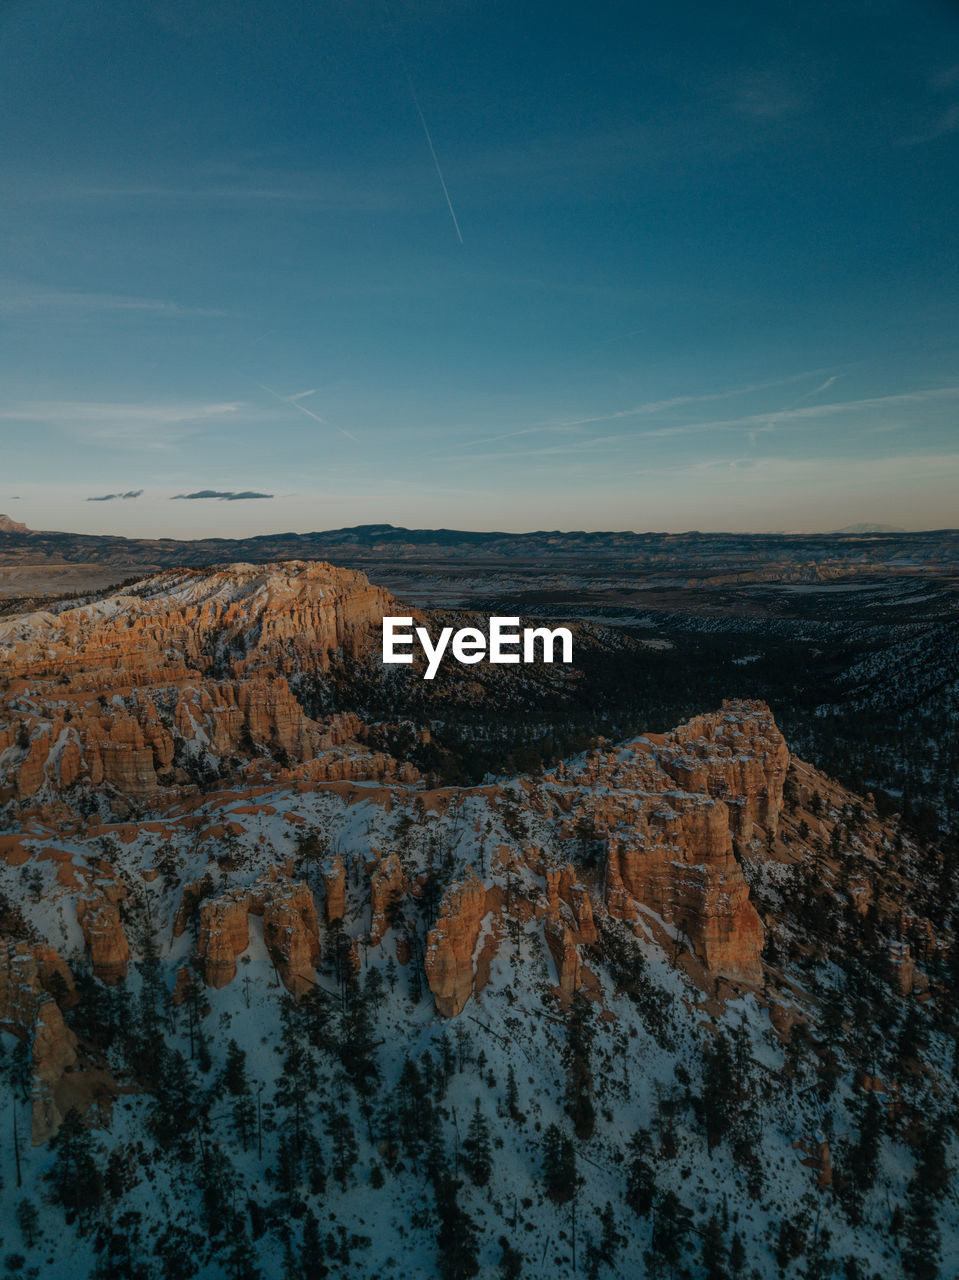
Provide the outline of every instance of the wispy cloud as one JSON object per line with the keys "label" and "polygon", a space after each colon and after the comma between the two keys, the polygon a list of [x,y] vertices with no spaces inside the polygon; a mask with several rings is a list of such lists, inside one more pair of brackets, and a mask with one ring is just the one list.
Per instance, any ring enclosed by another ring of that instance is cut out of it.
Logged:
{"label": "wispy cloud", "polygon": [[[926,126],[913,134],[896,140],[899,146],[912,146],[921,145],[956,132],[959,128],[959,101],[953,101],[943,108],[940,104],[935,110],[929,109]],[[959,88],[959,63],[938,71],[928,78],[928,88],[941,98],[951,94],[954,98]]]}
{"label": "wispy cloud", "polygon": [[166,318],[189,317],[225,318],[230,313],[223,309],[194,306],[169,300],[75,290],[61,290],[42,287],[21,287],[4,282],[0,292],[0,314],[22,314],[60,312],[78,314],[95,313],[138,313]]}
{"label": "wispy cloud", "polygon": [[812,494],[824,488],[854,489],[863,485],[938,480],[945,484],[959,475],[959,453],[902,453],[873,458],[828,456],[798,458],[768,457],[757,459],[744,457],[687,459],[671,463],[645,465],[632,473],[637,476],[674,475],[687,479],[723,476],[724,482],[765,488],[794,485],[804,487]]}
{"label": "wispy cloud", "polygon": [[959,62],[933,74],[930,78],[929,83],[934,90],[941,92],[947,92],[954,89],[959,90]]}
{"label": "wispy cloud", "polygon": [[40,423],[59,428],[84,441],[153,451],[166,449],[201,426],[237,413],[243,406],[242,402],[152,402],[29,401],[0,410],[0,420]]}
{"label": "wispy cloud", "polygon": [[[726,400],[792,384],[823,374],[826,370],[818,369],[770,380],[746,384],[713,392],[679,396],[643,403],[630,408],[572,418],[541,421],[522,428],[462,442],[451,448],[467,448],[480,444],[495,443],[503,440],[534,434],[571,431],[582,427],[623,420],[635,417],[650,416],[696,404]],[[823,390],[841,375],[837,374],[827,380],[819,390]]]}
{"label": "wispy cloud", "polygon": [[103,502],[117,500],[125,500],[138,498],[144,493],[143,488],[124,492],[88,497],[85,501],[96,502]]}
{"label": "wispy cloud", "polygon": [[234,501],[260,499],[272,499],[275,495],[267,493],[254,491],[217,491],[209,489],[173,495],[172,500],[197,500],[212,499],[228,501]]}
{"label": "wispy cloud", "polygon": [[139,204],[145,202],[190,206],[286,205],[303,207],[318,212],[341,213],[384,213],[410,207],[409,175],[398,166],[385,165],[375,172],[359,171],[347,174],[315,168],[294,168],[283,170],[252,164],[223,162],[176,169],[158,179],[151,174],[147,179],[134,172],[106,173],[100,182],[87,175],[39,174],[35,171],[9,175],[6,195],[30,201]]}
{"label": "wispy cloud", "polygon": [[941,113],[923,130],[918,133],[899,140],[899,145],[906,146],[914,146],[924,144],[953,133],[959,130],[959,103],[954,103]]}
{"label": "wispy cloud", "polygon": [[803,106],[803,99],[789,76],[777,71],[755,71],[746,74],[733,85],[730,97],[730,108],[735,114],[759,120],[780,120],[794,113]]}
{"label": "wispy cloud", "polygon": [[771,422],[776,424],[825,418],[842,414],[953,399],[959,397],[959,386],[952,387],[921,389],[916,391],[885,396],[790,408],[770,414],[754,414],[736,418],[701,421],[637,433],[643,437],[667,437],[714,430],[763,427],[768,428]]}

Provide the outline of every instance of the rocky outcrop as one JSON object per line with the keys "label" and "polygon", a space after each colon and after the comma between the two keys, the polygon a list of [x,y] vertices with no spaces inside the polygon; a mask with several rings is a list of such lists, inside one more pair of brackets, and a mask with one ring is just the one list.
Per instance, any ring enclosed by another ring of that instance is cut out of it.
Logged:
{"label": "rocky outcrop", "polygon": [[760,958],[764,935],[760,918],[749,900],[748,888],[733,852],[726,805],[721,801],[671,795],[668,801],[660,799],[638,818],[626,838],[610,837],[607,857],[614,870],[609,880],[615,891],[606,902],[611,915],[622,914],[615,890],[624,889],[630,900],[657,913],[681,941],[688,941],[707,969],[714,974],[747,981],[759,981],[762,972]]}
{"label": "rocky outcrop", "polygon": [[[259,566],[240,564],[217,570],[173,571],[142,582],[135,591],[56,613],[36,612],[0,622],[0,657],[12,699],[26,694],[16,734],[0,738],[0,801],[28,801],[44,788],[56,791],[83,782],[139,800],[168,784],[189,781],[189,772],[174,765],[178,744],[186,749],[181,762],[257,754],[265,749],[291,764],[302,763],[345,743],[350,727],[363,728],[355,717],[337,717],[327,726],[307,717],[286,679],[326,671],[333,653],[358,651],[394,604],[388,592],[370,585],[364,575],[325,564],[295,561]],[[382,754],[357,770],[355,777],[399,775],[402,767]],[[343,752],[326,767],[349,775]]]}
{"label": "rocky outcrop", "polygon": [[380,942],[388,929],[388,915],[392,903],[405,892],[406,885],[403,871],[396,853],[390,853],[378,863],[372,875],[370,884],[371,914],[370,945],[377,946]]}
{"label": "rocky outcrop", "polygon": [[209,986],[220,988],[232,981],[236,974],[238,957],[249,948],[249,917],[251,905],[251,890],[238,887],[224,895],[201,902],[199,909],[199,931],[197,949],[203,968],[204,981]]}
{"label": "rocky outcrop", "polygon": [[338,920],[342,920],[345,914],[345,889],[346,875],[344,863],[342,857],[337,855],[329,866],[323,873],[323,879],[326,903],[326,920],[329,925]]}
{"label": "rocky outcrop", "polygon": [[[304,883],[293,883],[265,893],[262,900],[263,933],[267,949],[286,988],[295,996],[299,996],[316,987],[314,970],[320,961],[317,914],[312,894]],[[255,898],[251,905],[251,914],[259,914],[255,909],[260,900]]]}
{"label": "rocky outcrop", "polygon": [[32,1078],[31,1095],[31,1137],[34,1145],[40,1144],[56,1132],[63,1118],[55,1096],[56,1088],[65,1072],[77,1063],[76,1037],[63,1020],[61,1004],[68,1005],[74,999],[74,983],[68,968],[52,948],[7,939],[0,941],[0,1025],[30,1045]]}
{"label": "rocky outcrop", "polygon": [[[550,867],[545,869],[547,892],[547,913],[544,925],[544,936],[556,969],[561,1000],[566,1004],[581,984],[581,966],[578,944],[595,942],[598,936],[593,917],[592,907],[585,887],[577,882],[574,867],[570,864],[562,868]],[[571,923],[563,918],[563,905],[568,909]]]}
{"label": "rocky outcrop", "polygon": [[205,983],[216,988],[224,987],[235,977],[238,957],[249,948],[249,915],[262,917],[264,941],[271,959],[287,989],[297,996],[315,985],[314,969],[320,958],[317,916],[312,894],[306,884],[284,880],[275,870],[250,887],[238,887],[220,896],[202,901],[199,907],[199,932],[197,948]]}
{"label": "rocky outcrop", "polygon": [[547,918],[544,927],[545,938],[556,968],[560,993],[563,1001],[567,1002],[580,985],[581,975],[580,958],[572,933],[560,919]]}
{"label": "rocky outcrop", "polygon": [[[718,714],[698,717],[666,735],[647,735],[614,751],[596,750],[579,766],[547,775],[558,807],[565,815],[562,832],[575,842],[586,838],[605,845],[605,904],[610,915],[635,924],[642,918],[656,917],[680,947],[689,945],[709,974],[747,982],[760,981],[763,929],[734,851],[734,835],[746,845],[757,833],[776,834],[789,753],[765,704],[726,702]],[[553,892],[574,906],[573,883],[560,877]],[[577,896],[581,912],[589,898],[581,888]]]}
{"label": "rocky outcrop", "polygon": [[111,986],[126,977],[129,958],[129,945],[122,925],[118,904],[101,897],[94,899],[79,899],[77,903],[77,916],[91,959],[94,975]]}
{"label": "rocky outcrop", "polygon": [[[727,702],[716,715],[699,717],[667,735],[647,735],[621,748],[591,752],[579,766],[565,766],[544,778],[549,804],[561,820],[561,832],[574,842],[601,842],[605,850],[603,902],[609,914],[639,926],[641,920],[659,927],[679,953],[688,946],[710,977],[749,983],[761,982],[764,932],[734,850],[734,834],[747,843],[757,832],[776,834],[789,754],[765,704]],[[476,945],[487,906],[488,890],[473,876],[448,891],[428,943],[425,971],[439,1011],[449,1017],[460,1012],[473,990]],[[523,854],[528,867],[546,878],[547,904],[544,936],[555,964],[561,998],[568,999],[583,980],[579,947],[597,940],[592,900],[573,865],[548,865],[542,850],[530,848]]]}
{"label": "rocky outcrop", "polygon": [[803,1153],[799,1160],[803,1165],[813,1170],[816,1174],[817,1187],[821,1191],[827,1190],[832,1184],[832,1173],[831,1150],[825,1134],[818,1130],[811,1139],[799,1139],[793,1142],[793,1148]]}
{"label": "rocky outcrop", "polygon": [[474,955],[483,919],[487,911],[487,894],[482,883],[475,874],[448,889],[442,901],[438,921],[428,936],[425,963],[426,977],[438,1011],[450,1018],[460,1013],[472,993],[474,977]]}
{"label": "rocky outcrop", "polygon": [[901,995],[908,995],[913,993],[916,977],[916,968],[909,944],[902,941],[894,941],[889,944],[889,958],[893,984]]}
{"label": "rocky outcrop", "polygon": [[576,870],[571,863],[561,868],[547,867],[544,872],[547,884],[547,917],[558,922],[561,918],[560,902],[568,907],[572,920],[572,936],[576,944],[591,944],[596,942],[598,936],[588,889],[578,880]]}
{"label": "rocky outcrop", "polygon": [[420,779],[419,771],[408,762],[401,762],[386,753],[353,748],[327,751],[292,768],[283,770],[280,775],[281,781],[299,780],[310,783],[321,783],[359,781],[373,781],[411,785]]}
{"label": "rocky outcrop", "polygon": [[190,922],[194,917],[201,902],[206,898],[211,897],[214,891],[214,884],[211,876],[207,875],[197,881],[185,884],[182,890],[180,903],[174,920],[173,931],[173,938],[181,936]]}
{"label": "rocky outcrop", "polygon": [[783,787],[791,756],[769,708],[762,702],[725,701],[720,712],[698,716],[666,735],[655,755],[664,770],[685,792],[704,793],[723,800],[727,806],[731,828],[738,839],[749,841],[758,827],[761,835],[775,835],[783,802]]}

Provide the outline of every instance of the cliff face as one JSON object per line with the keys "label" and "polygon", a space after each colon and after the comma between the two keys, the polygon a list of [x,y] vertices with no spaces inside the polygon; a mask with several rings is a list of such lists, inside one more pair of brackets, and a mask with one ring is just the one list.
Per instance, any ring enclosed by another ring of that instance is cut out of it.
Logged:
{"label": "cliff face", "polygon": [[31,1075],[31,1139],[35,1145],[43,1142],[55,1132],[64,1118],[54,1093],[64,1074],[77,1063],[76,1037],[64,1022],[59,1001],[67,1005],[75,998],[74,983],[69,970],[52,947],[0,939],[0,1025],[30,1045]]}
{"label": "cliff face", "polygon": [[[0,623],[0,655],[14,716],[0,732],[0,804],[13,798],[25,803],[44,789],[55,792],[81,783],[113,789],[132,799],[146,798],[162,786],[190,781],[188,772],[176,765],[178,749],[223,758],[269,752],[294,764],[310,760],[343,740],[341,724],[321,725],[305,715],[286,678],[326,671],[334,652],[356,653],[395,605],[387,592],[370,584],[364,575],[322,563],[294,562],[256,566],[239,564],[215,571],[171,571],[137,585],[136,592],[65,610],[22,615]],[[365,763],[375,777],[390,772],[391,762],[383,756]],[[326,772],[335,777],[336,761],[327,761]]]}
{"label": "cliff face", "polygon": [[375,946],[380,943],[388,926],[388,917],[391,906],[402,897],[406,887],[404,874],[396,852],[389,854],[378,863],[371,876],[370,889],[370,905],[371,917],[370,944]]}
{"label": "cliff face", "polygon": [[129,946],[122,924],[118,905],[104,898],[88,899],[80,898],[77,903],[77,916],[90,954],[94,975],[111,986],[126,977],[129,958]]}
{"label": "cliff face", "polygon": [[475,875],[449,889],[444,897],[436,925],[428,934],[425,967],[427,980],[439,1012],[450,1018],[460,1013],[473,991],[474,975],[474,956],[482,922],[487,912],[487,892],[481,880]]}
{"label": "cliff face", "polygon": [[724,704],[721,712],[697,716],[665,736],[656,754],[659,764],[684,792],[704,793],[727,804],[730,829],[739,840],[749,840],[755,835],[775,835],[783,802],[783,786],[790,759],[789,751],[768,707],[763,703],[736,702]]}
{"label": "cliff face", "polygon": [[285,987],[295,995],[300,995],[316,985],[314,970],[320,959],[317,915],[312,894],[305,884],[289,882],[274,869],[250,888],[236,888],[223,895],[200,901],[197,951],[206,984],[215,988],[226,986],[236,975],[238,958],[250,945],[249,916],[262,917],[264,942],[270,957]]}
{"label": "cliff face", "polygon": [[[761,980],[764,931],[734,850],[734,838],[744,842],[775,837],[790,753],[765,704],[726,702],[719,713],[698,717],[667,735],[649,735],[614,750],[593,752],[578,768],[565,768],[544,778],[544,803],[560,817],[562,835],[575,844],[583,833],[602,846],[602,908],[642,933],[649,926],[679,951],[689,947],[708,976],[755,984]],[[448,889],[429,939],[424,967],[439,1012],[449,1017],[460,1012],[473,991],[481,926],[490,908],[484,883],[474,876]],[[597,942],[593,900],[572,863],[556,866],[541,849],[527,850],[519,859],[504,849],[505,865],[525,864],[545,880],[546,903],[543,936],[554,963],[561,998],[568,999],[582,983],[580,947]],[[374,913],[377,941],[383,932]]]}
{"label": "cliff face", "polygon": [[[573,840],[583,831],[604,848],[604,903],[609,913],[638,927],[652,915],[681,948],[688,945],[709,974],[749,982],[760,980],[763,930],[734,851],[734,838],[743,842],[776,836],[789,752],[768,708],[763,703],[726,703],[718,714],[700,716],[666,735],[649,735],[615,749],[593,752],[580,767],[547,775],[553,797],[565,814],[564,831]],[[561,946],[554,926],[552,948],[556,954]]]}

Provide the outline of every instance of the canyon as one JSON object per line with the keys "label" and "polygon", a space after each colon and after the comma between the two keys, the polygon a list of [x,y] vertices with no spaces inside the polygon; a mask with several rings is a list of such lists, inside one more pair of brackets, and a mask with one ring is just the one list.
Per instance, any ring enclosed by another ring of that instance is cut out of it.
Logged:
{"label": "canyon", "polygon": [[[528,769],[485,770],[477,780],[444,781],[431,754],[442,735],[501,717],[548,718],[557,734],[590,667],[644,652],[613,636],[577,629],[576,665],[560,683],[537,683],[518,665],[443,671],[428,684],[417,670],[382,665],[381,622],[405,607],[361,572],[303,560],[166,571],[116,591],[0,619],[0,1024],[20,1077],[30,1157],[43,1170],[77,1122],[120,1161],[130,1132],[165,1161],[167,1099],[205,1080],[211,1119],[182,1121],[201,1176],[214,1123],[229,1125],[228,1065],[244,1055],[268,1104],[257,1142],[244,1112],[234,1157],[258,1197],[317,1108],[345,1108],[369,1165],[382,1170],[396,1230],[418,1231],[403,1205],[413,1157],[398,1162],[392,1128],[410,1071],[452,1070],[457,1107],[498,1107],[505,1172],[537,1240],[544,1239],[525,1115],[562,1126],[570,1114],[572,1027],[588,1022],[595,1054],[588,1086],[598,1113],[577,1138],[584,1160],[615,1171],[625,1124],[667,1128],[707,1113],[709,1052],[725,1038],[782,1074],[782,1105],[758,1086],[742,1114],[767,1116],[766,1176],[790,1204],[812,1193],[833,1226],[850,1180],[848,1122],[838,1110],[824,1133],[814,1084],[834,1054],[853,1091],[881,1078],[883,1113],[904,1142],[920,1130],[931,1095],[912,1096],[917,1069],[883,1045],[869,1061],[853,1019],[840,1044],[827,1029],[844,964],[896,1027],[916,1019],[936,1029],[924,1057],[930,1090],[952,1089],[939,1047],[950,998],[944,976],[957,944],[930,888],[938,854],[891,814],[792,751],[768,701],[731,696],[674,724],[589,739]],[[757,1202],[749,1146],[740,1139],[735,1163],[715,1166],[742,1214]],[[438,635],[451,615],[417,609],[418,623]],[[695,1166],[705,1195],[718,1195],[709,1160]],[[345,1194],[335,1202],[354,1228],[362,1215]],[[299,1071],[318,1081],[298,1103]],[[749,1239],[757,1257],[769,1246],[759,1230]],[[869,1237],[870,1257],[881,1257],[881,1234]],[[697,1092],[683,1103],[683,1072]]]}

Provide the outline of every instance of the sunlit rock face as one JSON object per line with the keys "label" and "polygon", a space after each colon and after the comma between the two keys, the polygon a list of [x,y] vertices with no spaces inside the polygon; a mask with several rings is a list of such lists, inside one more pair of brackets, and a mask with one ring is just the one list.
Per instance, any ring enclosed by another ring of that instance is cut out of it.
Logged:
{"label": "sunlit rock face", "polygon": [[[140,583],[130,592],[61,611],[24,614],[0,623],[0,653],[7,701],[22,710],[0,729],[0,803],[13,799],[23,802],[81,784],[110,788],[134,800],[146,798],[163,786],[190,780],[176,762],[178,745],[209,754],[213,760],[265,752],[278,754],[290,765],[310,761],[315,775],[350,777],[349,764],[320,760],[321,753],[361,732],[360,722],[320,724],[306,716],[288,681],[327,671],[333,653],[356,653],[396,606],[388,592],[369,583],[365,575],[323,563],[295,562],[257,566],[240,564],[217,570],[172,570]],[[382,756],[365,767],[389,772],[392,762]]]}
{"label": "sunlit rock face", "polygon": [[54,1093],[65,1072],[77,1063],[77,1039],[64,1021],[60,1002],[67,1006],[75,997],[73,977],[55,950],[48,945],[34,945],[24,941],[2,940],[0,944],[0,1026],[30,1045],[31,1091],[31,1139],[34,1145],[42,1143],[57,1130],[64,1116]]}

